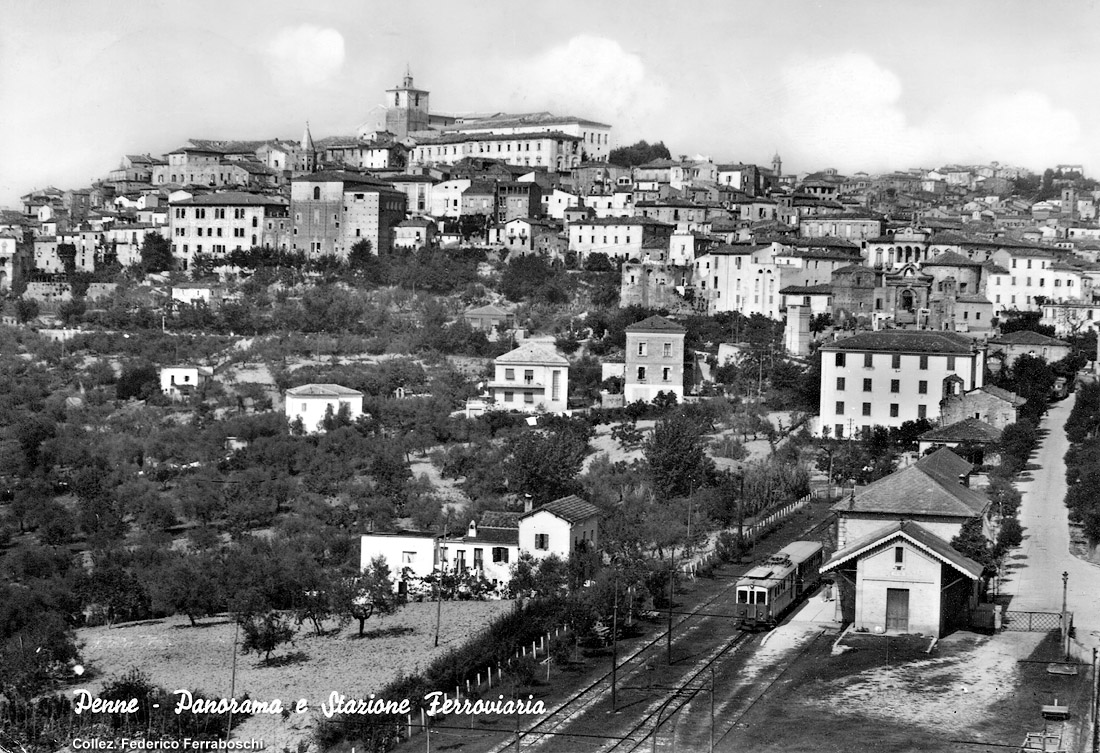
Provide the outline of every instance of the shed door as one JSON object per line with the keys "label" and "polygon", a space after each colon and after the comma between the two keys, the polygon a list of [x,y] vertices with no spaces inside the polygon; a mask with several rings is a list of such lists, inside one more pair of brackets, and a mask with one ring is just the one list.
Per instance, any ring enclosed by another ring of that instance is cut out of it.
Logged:
{"label": "shed door", "polygon": [[908,632],[909,599],[909,589],[887,589],[886,616],[886,631]]}

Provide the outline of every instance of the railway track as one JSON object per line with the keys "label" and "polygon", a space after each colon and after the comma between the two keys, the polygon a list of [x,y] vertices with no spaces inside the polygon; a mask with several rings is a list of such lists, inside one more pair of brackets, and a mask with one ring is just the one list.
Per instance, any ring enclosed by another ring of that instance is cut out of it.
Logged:
{"label": "railway track", "polygon": [[[565,727],[610,697],[612,674],[610,670],[551,711],[541,720],[528,729],[518,733],[518,750],[534,751],[548,744]],[[707,612],[708,608],[726,598],[736,585],[736,578],[731,584],[696,607],[687,614],[679,615],[673,625],[673,645],[680,644],[689,639],[703,627],[706,620],[733,620],[735,615],[717,615]],[[647,670],[640,658],[667,640],[669,630],[665,629],[618,662],[618,681],[621,687]],[[745,640],[745,634],[738,632],[734,639],[721,646],[699,671],[703,672],[728,651]],[[503,753],[517,750],[516,740],[512,739],[495,746],[490,753]],[[697,621],[688,627],[681,627],[690,620]]]}

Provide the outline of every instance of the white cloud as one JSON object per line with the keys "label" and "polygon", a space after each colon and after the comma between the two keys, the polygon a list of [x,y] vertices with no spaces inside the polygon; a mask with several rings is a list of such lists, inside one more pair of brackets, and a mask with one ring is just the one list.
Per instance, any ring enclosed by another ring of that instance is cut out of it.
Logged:
{"label": "white cloud", "polygon": [[1080,122],[1072,112],[1056,107],[1045,94],[1029,90],[988,94],[963,104],[956,103],[926,113],[918,120],[906,115],[902,80],[892,71],[865,54],[851,52],[828,58],[795,63],[781,69],[784,98],[777,120],[786,145],[780,150],[806,168],[815,169],[828,165],[843,170],[859,169],[874,170],[985,160],[996,160],[1038,168],[1061,162],[1082,160],[1086,152]]}
{"label": "white cloud", "polygon": [[668,90],[661,81],[650,74],[640,56],[626,50],[616,40],[580,34],[532,58],[509,64],[505,69],[509,107],[518,110],[549,109],[559,114],[572,114],[604,121],[615,126],[617,143],[626,143],[625,138],[646,135],[641,133],[643,127],[664,110],[668,101]]}
{"label": "white cloud", "polygon": [[858,53],[847,53],[839,56],[793,64],[782,69],[781,78],[786,96],[778,125],[789,146],[784,148],[810,159],[824,160],[839,167],[846,166],[884,164],[906,164],[927,151],[927,134],[910,126],[899,104],[903,89],[900,79],[891,71],[879,65],[871,57]]}
{"label": "white cloud", "polygon": [[323,84],[341,71],[345,58],[345,42],[341,33],[333,29],[305,24],[281,29],[268,44],[265,50],[270,64],[273,77],[282,82],[305,86]]}

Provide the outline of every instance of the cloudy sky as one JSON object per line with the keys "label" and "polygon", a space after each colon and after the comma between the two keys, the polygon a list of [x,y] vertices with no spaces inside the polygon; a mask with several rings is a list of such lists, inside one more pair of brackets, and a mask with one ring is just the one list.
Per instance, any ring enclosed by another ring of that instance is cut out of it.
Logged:
{"label": "cloudy sky", "polygon": [[164,153],[190,137],[252,139],[300,136],[308,118],[315,137],[353,133],[410,65],[418,86],[430,90],[432,110],[448,112],[553,110],[610,122],[616,143],[663,139],[673,153],[765,163],[779,150],[786,171],[801,172],[830,166],[849,172],[996,160],[1037,169],[1069,161],[1100,170],[1100,141],[1086,136],[1100,129],[1100,104],[1094,72],[1100,70],[1100,3],[1082,0],[854,1],[717,0],[710,2],[588,0],[367,3],[120,0],[0,0],[0,206],[10,206],[31,187],[81,187],[116,166],[122,153]]}

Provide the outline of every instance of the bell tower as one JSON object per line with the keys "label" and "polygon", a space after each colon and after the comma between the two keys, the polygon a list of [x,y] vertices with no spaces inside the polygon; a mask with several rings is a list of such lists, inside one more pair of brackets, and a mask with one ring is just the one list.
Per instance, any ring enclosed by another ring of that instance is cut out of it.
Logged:
{"label": "bell tower", "polygon": [[779,179],[782,173],[781,171],[782,165],[781,157],[777,151],[772,158],[772,168],[774,176]]}
{"label": "bell tower", "polygon": [[400,140],[407,138],[409,133],[428,129],[429,115],[429,92],[415,87],[411,71],[407,68],[406,73],[400,85],[387,90],[386,111],[386,130],[392,133]]}

